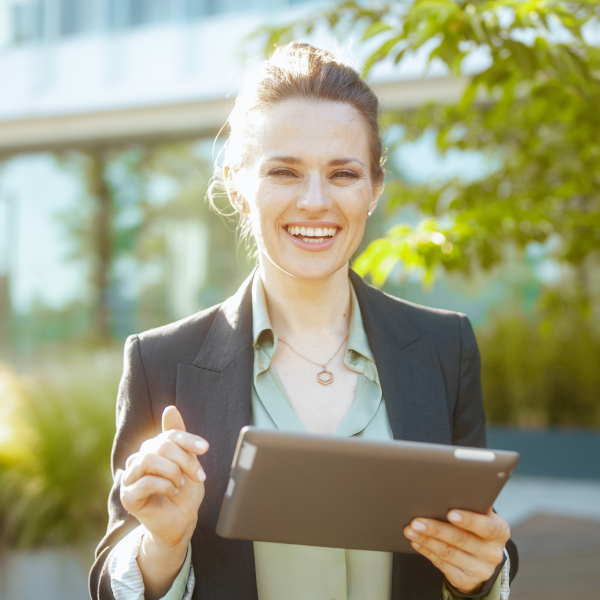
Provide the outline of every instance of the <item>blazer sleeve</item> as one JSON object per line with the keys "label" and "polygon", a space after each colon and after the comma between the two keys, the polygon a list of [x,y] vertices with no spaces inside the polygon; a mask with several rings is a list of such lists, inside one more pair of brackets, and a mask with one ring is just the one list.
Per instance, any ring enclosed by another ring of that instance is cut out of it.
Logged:
{"label": "blazer sleeve", "polygon": [[120,501],[120,482],[127,458],[132,454],[138,451],[143,441],[155,436],[160,432],[160,425],[153,414],[151,400],[146,379],[145,371],[140,352],[138,335],[133,335],[128,338],[125,344],[124,368],[117,399],[116,432],[112,452],[112,464],[113,484],[109,497],[108,507],[109,519],[106,535],[99,544],[89,578],[89,589],[92,600],[114,600],[110,582],[109,566],[112,557],[111,553],[117,543],[141,523],[124,509]]}
{"label": "blazer sleeve", "polygon": [[[461,343],[458,396],[453,416],[453,445],[477,447],[486,447],[486,423],[481,382],[481,364],[480,355],[472,325],[465,315],[459,313]],[[516,544],[510,539],[505,546],[510,559],[510,582],[512,582],[518,570],[519,560]]]}
{"label": "blazer sleeve", "polygon": [[479,351],[471,323],[465,315],[459,313],[460,331],[460,355],[458,392],[453,417],[453,445],[476,447],[486,447],[485,416],[481,383],[481,365]]}

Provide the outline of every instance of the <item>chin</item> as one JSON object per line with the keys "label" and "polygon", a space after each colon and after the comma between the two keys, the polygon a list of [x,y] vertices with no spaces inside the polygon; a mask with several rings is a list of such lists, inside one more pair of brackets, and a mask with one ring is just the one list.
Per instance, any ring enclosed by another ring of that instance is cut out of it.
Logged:
{"label": "chin", "polygon": [[344,268],[347,272],[348,264],[348,260],[344,261],[316,260],[295,260],[291,259],[278,261],[274,261],[269,259],[277,268],[292,277],[303,280],[312,281],[326,280]]}

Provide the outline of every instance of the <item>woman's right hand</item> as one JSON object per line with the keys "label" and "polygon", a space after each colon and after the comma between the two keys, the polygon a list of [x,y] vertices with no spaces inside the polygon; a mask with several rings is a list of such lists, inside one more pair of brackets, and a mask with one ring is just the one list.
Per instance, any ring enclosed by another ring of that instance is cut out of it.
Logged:
{"label": "woman's right hand", "polygon": [[205,493],[204,483],[206,476],[196,457],[208,451],[208,443],[200,437],[186,432],[182,417],[174,406],[167,406],[162,415],[162,433],[144,442],[137,453],[132,454],[127,460],[121,484],[120,497],[123,507],[145,526],[154,545],[164,548],[186,548],[195,528],[199,508]]}

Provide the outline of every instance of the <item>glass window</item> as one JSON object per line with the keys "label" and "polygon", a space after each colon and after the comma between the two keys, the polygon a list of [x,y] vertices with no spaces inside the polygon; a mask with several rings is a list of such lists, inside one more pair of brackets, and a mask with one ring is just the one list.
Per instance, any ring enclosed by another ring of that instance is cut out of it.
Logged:
{"label": "glass window", "polygon": [[29,41],[42,39],[44,35],[44,6],[41,0],[27,3],[18,3],[14,4],[9,7],[9,37],[12,44],[18,44]]}
{"label": "glass window", "polygon": [[79,33],[91,29],[93,5],[89,0],[61,0],[61,34],[66,35]]}
{"label": "glass window", "polygon": [[106,0],[106,21],[109,29],[117,29],[123,25],[123,21],[122,17],[123,7],[125,0]]}
{"label": "glass window", "polygon": [[185,0],[184,7],[184,15],[186,19],[194,19],[202,16],[206,14],[206,8],[207,0]]}
{"label": "glass window", "polygon": [[18,44],[24,41],[28,38],[27,31],[26,12],[24,4],[16,4],[11,6],[10,7],[9,16],[10,22],[11,40],[13,44]]}
{"label": "glass window", "polygon": [[129,15],[128,24],[133,25],[141,25],[149,23],[159,22],[169,20],[173,14],[173,4],[172,0],[130,0],[129,9]]}
{"label": "glass window", "polygon": [[31,34],[32,39],[37,40],[43,39],[45,31],[45,3],[41,0],[37,0],[32,2],[30,7],[31,13],[30,12],[31,20]]}

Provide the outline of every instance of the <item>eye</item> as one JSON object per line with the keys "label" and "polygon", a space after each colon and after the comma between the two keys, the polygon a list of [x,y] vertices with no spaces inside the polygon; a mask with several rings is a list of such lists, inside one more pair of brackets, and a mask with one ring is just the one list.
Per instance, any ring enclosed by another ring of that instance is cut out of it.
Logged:
{"label": "eye", "polygon": [[334,177],[338,179],[356,179],[361,178],[359,174],[353,171],[349,170],[341,170],[343,171],[338,171],[334,173]]}
{"label": "eye", "polygon": [[292,170],[284,168],[277,168],[268,172],[267,176],[289,177],[296,177],[296,175]]}

